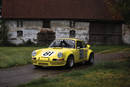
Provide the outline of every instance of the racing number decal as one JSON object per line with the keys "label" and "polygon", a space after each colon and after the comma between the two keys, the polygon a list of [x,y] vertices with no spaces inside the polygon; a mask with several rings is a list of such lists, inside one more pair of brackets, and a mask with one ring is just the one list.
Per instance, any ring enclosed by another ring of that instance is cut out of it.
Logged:
{"label": "racing number decal", "polygon": [[52,51],[48,51],[43,53],[43,57],[48,57],[53,55],[55,53]]}
{"label": "racing number decal", "polygon": [[84,56],[86,59],[87,55],[87,51],[86,49],[84,55],[86,56]]}
{"label": "racing number decal", "polygon": [[82,50],[84,49],[80,50],[80,59],[83,59],[84,57],[84,50]]}

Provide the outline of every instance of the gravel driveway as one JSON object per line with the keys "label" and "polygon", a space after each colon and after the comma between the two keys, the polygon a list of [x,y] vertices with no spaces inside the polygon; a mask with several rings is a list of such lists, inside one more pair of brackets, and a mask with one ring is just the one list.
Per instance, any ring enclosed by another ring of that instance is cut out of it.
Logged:
{"label": "gravel driveway", "polygon": [[[0,69],[0,87],[14,87],[20,84],[28,83],[29,82],[35,79],[37,79],[41,77],[48,77],[57,76],[55,75],[67,72],[70,72],[71,70],[56,68],[50,68],[34,69],[34,68],[32,64],[30,64],[28,65],[22,66],[9,68],[7,69]],[[102,62],[111,61],[113,61],[123,59],[129,57],[130,57],[130,53],[119,52],[117,53],[101,54],[95,54],[95,64]],[[93,66],[83,65],[76,65],[73,69],[77,70],[79,69],[83,69],[88,67],[92,67]]]}

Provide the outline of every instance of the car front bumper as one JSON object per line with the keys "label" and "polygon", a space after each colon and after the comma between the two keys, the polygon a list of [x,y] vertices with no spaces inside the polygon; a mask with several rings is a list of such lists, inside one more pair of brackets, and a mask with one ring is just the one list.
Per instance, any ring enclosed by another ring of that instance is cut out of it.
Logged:
{"label": "car front bumper", "polygon": [[64,59],[48,59],[50,58],[42,59],[32,58],[32,61],[33,65],[41,66],[45,67],[43,66],[65,66],[66,63]]}

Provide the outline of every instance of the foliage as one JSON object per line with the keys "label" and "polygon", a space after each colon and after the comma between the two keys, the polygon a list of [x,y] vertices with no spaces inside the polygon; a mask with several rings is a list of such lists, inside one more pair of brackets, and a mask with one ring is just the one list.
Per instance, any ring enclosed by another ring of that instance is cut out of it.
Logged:
{"label": "foliage", "polygon": [[36,46],[36,44],[35,43],[30,40],[32,39],[29,39],[26,41],[23,40],[23,44],[22,44],[18,46],[23,46],[21,45],[26,46]]}
{"label": "foliage", "polygon": [[5,25],[6,21],[5,20],[1,20],[0,23],[1,27],[0,28],[0,44],[7,44],[8,42],[8,28],[6,24]]}
{"label": "foliage", "polygon": [[124,18],[126,22],[126,23],[130,24],[130,0],[118,0],[118,9],[119,7],[121,11]]}

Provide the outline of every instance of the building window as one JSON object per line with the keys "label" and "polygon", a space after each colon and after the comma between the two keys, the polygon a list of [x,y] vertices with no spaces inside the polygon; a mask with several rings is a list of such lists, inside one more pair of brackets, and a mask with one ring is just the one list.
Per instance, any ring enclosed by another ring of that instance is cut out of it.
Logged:
{"label": "building window", "polygon": [[50,20],[44,20],[43,22],[43,26],[41,27],[46,28],[50,28]]}
{"label": "building window", "polygon": [[74,38],[75,36],[75,30],[70,30],[70,38]]}
{"label": "building window", "polygon": [[17,27],[23,27],[23,20],[17,20]]}
{"label": "building window", "polygon": [[22,37],[23,35],[23,31],[19,30],[21,31],[17,31],[17,37]]}
{"label": "building window", "polygon": [[70,21],[70,26],[71,28],[75,27],[75,21]]}

